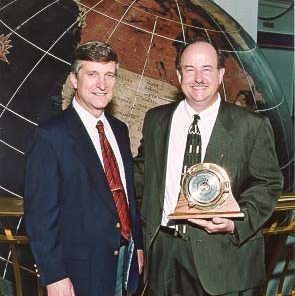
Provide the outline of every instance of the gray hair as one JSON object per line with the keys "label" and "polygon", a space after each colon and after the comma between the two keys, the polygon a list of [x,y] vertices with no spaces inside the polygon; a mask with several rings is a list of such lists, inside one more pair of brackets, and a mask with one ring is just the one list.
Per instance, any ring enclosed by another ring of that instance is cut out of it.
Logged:
{"label": "gray hair", "polygon": [[116,66],[116,75],[118,75],[119,64],[118,57],[116,53],[108,43],[101,41],[89,41],[78,46],[74,52],[73,57],[73,62],[71,66],[71,70],[77,77],[82,65],[81,61],[89,61],[102,63],[115,62]]}

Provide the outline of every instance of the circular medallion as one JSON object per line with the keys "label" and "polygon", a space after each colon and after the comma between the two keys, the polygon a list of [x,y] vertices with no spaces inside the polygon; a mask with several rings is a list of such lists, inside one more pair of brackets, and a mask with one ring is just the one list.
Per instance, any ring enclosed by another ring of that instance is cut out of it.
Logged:
{"label": "circular medallion", "polygon": [[182,190],[189,203],[189,207],[206,208],[211,208],[221,204],[224,200],[222,199],[223,193],[228,192],[230,188],[230,183],[229,178],[225,170],[219,166],[214,164],[208,163],[203,163],[201,164],[197,164],[190,167],[183,179]]}
{"label": "circular medallion", "polygon": [[217,197],[220,193],[220,182],[216,175],[211,173],[212,172],[207,172],[203,171],[196,175],[191,178],[188,184],[188,190],[191,197],[197,202],[208,204],[209,203]]}

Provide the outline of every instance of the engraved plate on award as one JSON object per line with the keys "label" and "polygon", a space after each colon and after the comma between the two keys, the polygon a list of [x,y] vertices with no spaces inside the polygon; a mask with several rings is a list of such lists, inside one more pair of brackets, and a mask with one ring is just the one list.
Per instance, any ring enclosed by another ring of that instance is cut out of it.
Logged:
{"label": "engraved plate on award", "polygon": [[180,196],[177,205],[173,214],[168,215],[168,219],[208,218],[217,217],[236,218],[245,216],[240,210],[239,206],[232,194],[229,177],[225,170],[221,167],[212,163],[200,163],[191,166],[183,177]]}

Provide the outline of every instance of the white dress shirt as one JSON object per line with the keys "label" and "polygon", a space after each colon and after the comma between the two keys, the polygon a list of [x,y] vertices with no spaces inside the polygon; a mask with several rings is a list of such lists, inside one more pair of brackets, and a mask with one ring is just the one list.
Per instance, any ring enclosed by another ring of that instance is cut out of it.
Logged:
{"label": "white dress shirt", "polygon": [[98,120],[101,120],[103,124],[105,133],[108,140],[115,155],[118,165],[121,179],[125,192],[126,197],[128,202],[126,186],[126,180],[123,162],[116,139],[109,123],[103,112],[101,116],[98,118],[95,117],[87,111],[81,106],[78,103],[74,97],[73,102],[73,106],[78,114],[86,129],[88,133],[98,155],[104,170],[104,167],[101,148],[98,131],[96,127]]}
{"label": "white dress shirt", "polygon": [[[193,115],[198,114],[189,105],[186,100],[182,100],[178,105],[173,115],[171,125],[168,150],[166,174],[164,205],[161,225],[166,226],[173,226],[173,220],[168,223],[167,216],[174,212],[179,197],[181,186],[181,177],[183,162],[188,130],[193,120]],[[217,116],[221,100],[218,93],[218,98],[214,104],[205,110],[199,113],[200,119],[198,122],[198,126],[200,130],[202,143],[201,150],[201,161],[204,161],[206,151]]]}

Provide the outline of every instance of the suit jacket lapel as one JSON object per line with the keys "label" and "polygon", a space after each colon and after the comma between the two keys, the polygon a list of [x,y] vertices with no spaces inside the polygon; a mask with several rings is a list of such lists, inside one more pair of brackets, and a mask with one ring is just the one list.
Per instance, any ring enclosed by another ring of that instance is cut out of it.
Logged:
{"label": "suit jacket lapel", "polygon": [[157,120],[157,124],[154,131],[155,138],[154,139],[154,148],[156,152],[156,168],[158,179],[159,196],[161,197],[160,203],[163,208],[164,200],[165,182],[166,176],[166,172],[168,152],[168,148],[170,131],[173,114],[176,108],[179,103],[176,104],[171,104],[167,105],[167,109],[164,109],[162,116]]}
{"label": "suit jacket lapel", "polygon": [[84,165],[88,173],[89,177],[95,188],[98,194],[105,202],[110,208],[113,213],[117,214],[116,208],[103,167],[97,154],[94,146],[80,118],[76,112],[73,107],[69,107],[69,108],[66,112],[66,116],[68,127],[69,134],[70,134],[74,141],[74,148],[78,156]]}
{"label": "suit jacket lapel", "polygon": [[234,124],[230,110],[227,106],[228,103],[221,101],[219,110],[214,127],[213,128],[211,136],[206,151],[204,162],[209,162],[217,164],[222,165],[224,156],[227,151],[228,151],[230,146],[233,142],[234,136],[232,129],[232,124]]}

